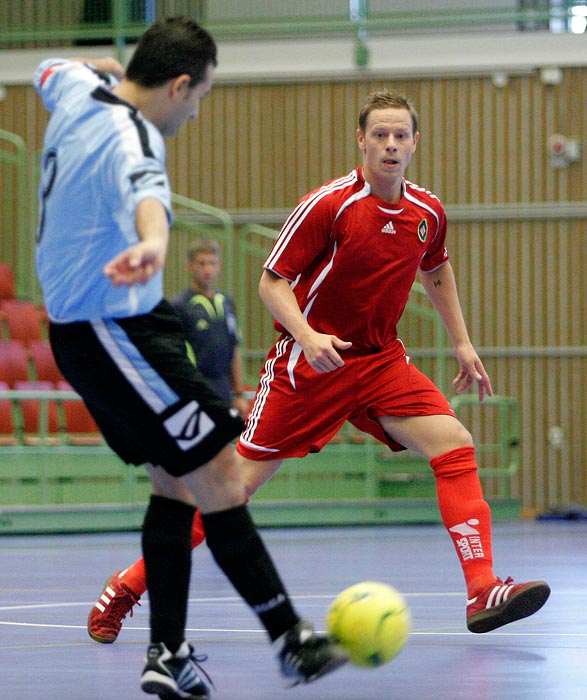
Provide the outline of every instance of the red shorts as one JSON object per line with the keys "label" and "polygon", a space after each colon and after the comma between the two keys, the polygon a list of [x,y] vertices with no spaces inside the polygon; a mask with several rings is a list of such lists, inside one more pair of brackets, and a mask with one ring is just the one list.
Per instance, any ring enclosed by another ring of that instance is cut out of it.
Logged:
{"label": "red shorts", "polygon": [[381,351],[369,354],[342,353],[346,365],[331,372],[319,374],[308,365],[299,344],[287,336],[282,336],[268,354],[254,401],[247,419],[247,425],[237,444],[237,452],[255,461],[306,456],[310,452],[318,452],[327,444],[347,420],[360,430],[373,436],[395,451],[406,449],[386,434],[377,418],[383,416],[455,415],[448,401],[432,381],[412,365],[401,341],[397,340]]}

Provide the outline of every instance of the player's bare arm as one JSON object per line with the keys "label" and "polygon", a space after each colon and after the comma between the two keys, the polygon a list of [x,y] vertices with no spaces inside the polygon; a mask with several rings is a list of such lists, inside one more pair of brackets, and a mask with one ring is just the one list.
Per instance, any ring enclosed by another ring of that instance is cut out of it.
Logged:
{"label": "player's bare arm", "polygon": [[461,369],[452,384],[458,394],[463,393],[476,381],[478,388],[479,400],[483,401],[486,395],[491,396],[493,392],[490,380],[481,361],[470,340],[462,312],[453,271],[449,261],[432,272],[419,271],[419,278],[434,307],[439,314],[455,349],[455,354]]}
{"label": "player's bare arm", "polygon": [[135,219],[137,231],[141,239],[140,243],[130,247],[111,260],[104,268],[104,274],[109,277],[115,286],[126,285],[143,284],[164,266],[169,235],[169,225],[166,210],[158,200],[148,198],[141,201],[138,206]]}
{"label": "player's bare arm", "polygon": [[337,336],[315,332],[305,319],[298,305],[296,298],[291,289],[288,281],[269,271],[264,269],[259,285],[259,293],[262,300],[272,314],[288,331],[297,342],[301,345],[308,364],[318,373],[330,372],[344,365],[344,361],[338,351],[350,348],[351,342],[341,340]]}

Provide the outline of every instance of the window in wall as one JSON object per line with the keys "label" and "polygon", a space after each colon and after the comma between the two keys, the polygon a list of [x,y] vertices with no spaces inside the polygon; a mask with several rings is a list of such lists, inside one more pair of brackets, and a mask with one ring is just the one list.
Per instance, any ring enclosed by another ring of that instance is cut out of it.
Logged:
{"label": "window in wall", "polygon": [[582,34],[586,32],[587,28],[587,2],[579,0],[569,2],[569,0],[550,0],[551,10],[550,31],[554,33],[567,33]]}

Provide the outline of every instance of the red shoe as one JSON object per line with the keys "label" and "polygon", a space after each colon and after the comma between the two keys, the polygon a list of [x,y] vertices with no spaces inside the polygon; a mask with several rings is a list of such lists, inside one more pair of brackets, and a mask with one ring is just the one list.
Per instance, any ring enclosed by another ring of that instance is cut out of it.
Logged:
{"label": "red shoe", "polygon": [[504,583],[501,579],[496,579],[496,583],[483,590],[479,595],[472,599],[467,601],[467,628],[474,633],[485,633],[512,622],[534,614],[544,605],[550,594],[550,589],[547,583],[543,581],[515,584],[512,578],[508,578]]}
{"label": "red shoe", "polygon": [[88,615],[87,628],[89,636],[98,643],[107,644],[113,643],[117,638],[121,629],[123,620],[129,612],[132,618],[134,605],[139,604],[139,597],[123,584],[119,579],[120,572],[116,572],[106,582],[98,600]]}

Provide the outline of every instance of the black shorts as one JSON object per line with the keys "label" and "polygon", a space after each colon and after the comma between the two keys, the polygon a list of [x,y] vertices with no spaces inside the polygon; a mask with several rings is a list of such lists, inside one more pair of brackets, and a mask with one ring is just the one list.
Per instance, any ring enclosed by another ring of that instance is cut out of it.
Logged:
{"label": "black shorts", "polygon": [[95,419],[108,444],[125,462],[136,465],[148,463],[162,467],[174,476],[181,476],[206,463],[242,431],[244,424],[236,411],[213,393],[187,355],[185,335],[180,321],[171,305],[163,300],[152,312],[135,317],[50,325],[50,341],[58,365],[65,378],[80,395]]}

